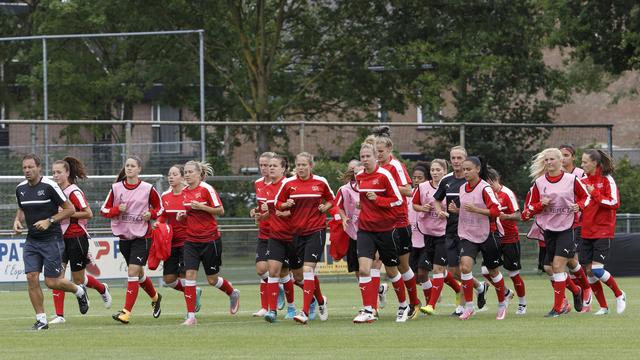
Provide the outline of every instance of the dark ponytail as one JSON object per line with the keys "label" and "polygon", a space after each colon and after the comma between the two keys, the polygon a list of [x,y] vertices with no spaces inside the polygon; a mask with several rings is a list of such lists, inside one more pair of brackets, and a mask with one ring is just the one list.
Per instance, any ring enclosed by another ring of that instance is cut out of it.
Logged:
{"label": "dark ponytail", "polygon": [[613,158],[610,155],[603,151],[598,149],[590,149],[592,150],[587,150],[583,153],[588,155],[593,162],[594,160],[601,169],[601,175],[606,176],[613,174],[615,171],[615,166]]}
{"label": "dark ponytail", "polygon": [[488,165],[485,159],[481,156],[470,156],[465,159],[465,161],[467,161],[471,162],[476,166],[480,168],[479,174],[479,178],[485,181],[488,177]]}
{"label": "dark ponytail", "polygon": [[70,184],[75,184],[77,179],[87,179],[86,168],[82,162],[78,159],[74,157],[68,156],[62,160],[58,160],[53,163],[54,165],[57,164],[62,165],[69,174],[67,179]]}
{"label": "dark ponytail", "polygon": [[416,171],[421,171],[425,175],[425,179],[429,181],[433,180],[432,179],[431,175],[429,170],[431,166],[431,162],[424,162],[420,161],[418,162],[417,162],[413,170]]}
{"label": "dark ponytail", "polygon": [[[126,180],[126,175],[125,168],[124,165],[118,174],[115,183],[120,182]],[[133,156],[128,156],[126,160],[131,159],[135,160],[138,166],[142,169],[143,164],[141,158],[135,155],[131,155]],[[126,163],[126,161],[125,160],[125,165]]]}
{"label": "dark ponytail", "polygon": [[500,182],[500,175],[498,171],[492,167],[491,166],[487,166],[487,177],[485,180],[493,182]]}

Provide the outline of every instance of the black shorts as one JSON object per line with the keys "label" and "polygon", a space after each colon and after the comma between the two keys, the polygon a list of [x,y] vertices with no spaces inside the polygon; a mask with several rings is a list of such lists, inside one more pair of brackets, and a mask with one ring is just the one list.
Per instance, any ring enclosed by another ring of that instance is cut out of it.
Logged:
{"label": "black shorts", "polygon": [[326,230],[323,229],[307,235],[302,236],[300,235],[294,239],[297,257],[301,259],[305,262],[317,263],[321,261],[324,252],[326,239]]}
{"label": "black shorts", "polygon": [[588,264],[594,262],[600,263],[606,265],[606,260],[608,260],[611,239],[607,238],[603,238],[599,239],[582,239],[582,244],[579,255],[579,260],[581,264]]}
{"label": "black shorts", "polygon": [[565,257],[569,259],[573,258],[576,252],[576,244],[574,238],[574,233],[573,229],[569,229],[562,231],[558,231],[544,230],[544,236],[546,248],[546,254],[544,262],[544,265],[551,265],[555,256]]}
{"label": "black shorts", "polygon": [[89,245],[88,238],[85,234],[84,236],[71,238],[64,238],[65,247],[65,251],[63,252],[62,261],[63,264],[70,263],[70,268],[72,272],[80,271],[85,269],[89,262],[88,257],[88,249]]}
{"label": "black shorts", "polygon": [[346,258],[347,258],[347,262],[348,272],[358,272],[359,270],[359,265],[357,251],[357,241],[354,239],[350,239],[347,253]]}
{"label": "black shorts", "polygon": [[447,256],[446,241],[446,237],[444,236],[436,237],[428,235],[425,235],[425,245],[427,249],[427,256],[432,265],[447,266],[448,262]]}
{"label": "black shorts", "polygon": [[428,259],[428,249],[425,245],[425,247],[419,248],[412,247],[409,259],[409,263],[412,271],[417,272],[419,268],[427,271],[431,271],[433,268],[433,266],[430,259]]}
{"label": "black shorts", "polygon": [[580,254],[581,252],[582,237],[581,236],[581,226],[573,229],[574,233],[574,240],[576,244],[576,254]]}
{"label": "black shorts", "polygon": [[501,244],[501,249],[503,261],[503,266],[505,270],[512,271],[517,271],[521,269],[521,254],[520,241],[515,243],[511,243]]}
{"label": "black shorts", "polygon": [[461,239],[461,257],[464,256],[470,257],[476,259],[478,252],[481,252],[483,257],[483,264],[490,269],[494,269],[502,265],[502,262],[500,248],[500,237],[495,233],[491,233],[483,243],[474,243],[465,239]]}
{"label": "black shorts", "polygon": [[268,259],[268,240],[258,238],[257,240],[256,251],[256,256],[255,261],[256,263],[261,262],[267,261]]}
{"label": "black shorts", "polygon": [[394,241],[393,230],[382,232],[370,232],[362,230],[358,230],[357,237],[357,251],[358,257],[365,257],[374,260],[376,253],[377,251],[380,259],[385,266],[399,266],[399,258],[397,248]]}
{"label": "black shorts", "polygon": [[447,233],[445,236],[445,248],[446,252],[447,264],[450,267],[455,267],[459,266],[460,257],[461,249],[461,241],[457,234],[451,233]]}
{"label": "black shorts", "polygon": [[393,231],[394,240],[397,247],[398,256],[402,256],[411,253],[412,245],[412,230],[410,226],[395,228]]}
{"label": "black shorts", "polygon": [[184,244],[183,246],[171,247],[171,253],[169,258],[163,262],[163,275],[179,275],[184,272],[184,259],[183,255],[184,251]]}
{"label": "black shorts", "polygon": [[198,271],[200,263],[202,262],[206,276],[214,275],[218,273],[222,264],[221,258],[222,250],[222,243],[221,239],[213,241],[204,243],[202,242],[194,242],[186,241],[183,248],[184,267],[185,271],[192,270]]}
{"label": "black shorts", "polygon": [[55,236],[48,240],[35,240],[27,238],[23,250],[23,259],[25,267],[25,273],[36,272],[43,272],[44,276],[48,278],[58,278],[62,270],[62,255],[64,252],[64,243],[60,236]]}
{"label": "black shorts", "polygon": [[267,260],[277,261],[283,264],[283,268],[284,267],[292,269],[297,269],[301,268],[303,264],[302,260],[297,256],[295,245],[293,241],[284,241],[270,238],[267,242]]}
{"label": "black shorts", "polygon": [[131,264],[135,265],[144,266],[146,265],[152,241],[152,238],[139,238],[131,240],[119,240],[119,249],[125,260],[128,267]]}

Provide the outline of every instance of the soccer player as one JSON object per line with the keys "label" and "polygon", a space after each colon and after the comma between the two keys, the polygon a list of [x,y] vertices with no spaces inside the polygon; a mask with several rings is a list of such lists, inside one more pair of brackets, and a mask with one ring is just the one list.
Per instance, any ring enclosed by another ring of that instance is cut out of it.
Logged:
{"label": "soccer player", "polygon": [[187,317],[182,325],[192,326],[197,324],[195,313],[196,307],[196,281],[200,263],[202,263],[208,283],[226,293],[230,300],[230,314],[237,314],[240,304],[240,291],[234,288],[230,282],[218,275],[222,262],[222,242],[217,222],[215,217],[224,215],[224,209],[216,190],[204,181],[207,175],[212,175],[213,171],[209,164],[196,161],[188,161],[183,168],[187,185],[182,191],[184,204],[186,211],[177,213],[177,220],[181,221],[186,218],[187,238],[184,244],[183,256],[186,275],[184,294],[187,310]]}
{"label": "soccer player", "polygon": [[563,144],[558,147],[561,152],[562,156],[562,165],[563,171],[571,174],[577,176],[579,180],[585,176],[585,171],[580,168],[575,166],[576,159],[575,154],[576,154],[576,150],[574,146],[570,144]]}
{"label": "soccer player", "polygon": [[[93,276],[84,272],[88,262],[88,251],[89,247],[87,225],[88,221],[93,215],[83,192],[76,184],[77,179],[86,179],[86,172],[84,164],[76,158],[67,156],[62,160],[55,161],[52,166],[53,179],[63,191],[68,200],[73,204],[75,212],[70,218],[60,221],[65,246],[62,258],[62,264],[61,277],[64,277],[65,268],[70,262],[73,282],[78,285],[83,285],[98,291],[107,309],[111,307],[112,298],[108,290],[108,285],[100,282]],[[53,300],[57,316],[48,323],[53,324],[65,323],[64,312],[65,291],[53,290]]]}
{"label": "soccer player", "polygon": [[[184,243],[187,238],[186,220],[177,221],[177,214],[186,211],[183,198],[184,198],[182,191],[185,187],[184,180],[184,165],[176,164],[171,167],[168,171],[167,177],[170,189],[164,192],[161,196],[164,211],[158,220],[171,226],[173,234],[171,245],[171,253],[168,259],[163,262],[163,281],[168,286],[184,294],[185,280],[184,259],[183,255],[184,249]],[[200,311],[200,299],[202,291],[200,287],[196,287],[196,303],[195,312]]]}
{"label": "soccer player", "polygon": [[355,323],[371,323],[377,321],[377,313],[374,308],[378,295],[378,289],[371,277],[371,268],[377,251],[386,269],[387,274],[391,280],[401,305],[407,306],[405,288],[397,266],[400,262],[396,246],[394,242],[393,232],[397,221],[393,208],[403,205],[403,198],[391,174],[386,170],[378,166],[376,162],[374,146],[364,142],[360,150],[360,158],[363,168],[356,176],[360,197],[359,201],[361,210],[359,220],[359,227],[357,237],[357,249],[359,264],[359,285],[363,302],[363,307],[353,321]]}
{"label": "soccer player", "polygon": [[348,272],[355,272],[357,278],[358,274],[357,237],[359,210],[359,194],[355,180],[355,174],[363,169],[359,160],[351,160],[348,165],[347,171],[343,174],[342,179],[344,185],[340,187],[336,193],[335,205],[338,209],[342,222],[344,231],[349,235],[349,244],[347,254],[347,264]]}
{"label": "soccer player", "polygon": [[[569,260],[574,258],[576,247],[574,240],[573,226],[576,214],[583,208],[588,198],[588,194],[586,189],[576,176],[563,171],[561,165],[562,154],[558,148],[548,148],[536,155],[530,167],[530,174],[535,181],[532,188],[529,206],[522,216],[526,219],[536,216],[536,222],[544,231],[546,250],[545,267],[553,272],[554,306],[545,317],[556,317],[569,312],[571,308],[567,301],[564,294],[567,284],[567,276],[565,269]],[[582,305],[582,301],[574,301],[575,305]],[[583,299],[574,294],[574,300]]]}
{"label": "soccer player", "polygon": [[473,293],[474,281],[472,270],[478,252],[482,253],[483,261],[488,269],[491,281],[495,288],[498,300],[497,320],[503,320],[506,316],[508,301],[505,297],[505,286],[503,277],[499,270],[502,263],[500,248],[500,239],[502,231],[500,224],[496,219],[500,216],[499,203],[491,187],[483,178],[486,178],[487,164],[480,158],[472,156],[465,159],[462,166],[464,176],[467,181],[460,189],[459,194],[460,207],[458,211],[459,215],[458,232],[461,244],[461,255],[460,266],[463,290],[466,303],[463,313],[459,318],[463,320],[469,319],[475,312],[473,302]]}
{"label": "soccer player", "polygon": [[[447,260],[447,252],[445,244],[445,236],[446,232],[447,218],[439,215],[434,204],[437,201],[432,197],[438,188],[439,183],[447,171],[447,162],[443,159],[435,159],[431,161],[430,172],[430,180],[419,185],[418,190],[414,196],[412,206],[418,214],[417,219],[417,229],[423,234],[425,243],[428,249],[429,260],[433,265],[433,275],[432,286],[425,306],[420,308],[421,312],[431,315],[435,314],[435,308],[442,291],[444,285]],[[458,295],[461,291],[459,285],[454,279],[451,283],[455,285],[454,290]],[[445,207],[444,199],[441,203],[441,208]]]}
{"label": "soccer player", "polygon": [[36,321],[31,329],[36,330],[48,329],[48,321],[44,309],[42,292],[39,277],[44,268],[45,285],[51,289],[74,293],[77,297],[81,315],[86,313],[90,307],[84,284],[77,285],[59,276],[62,269],[62,255],[64,248],[60,221],[69,218],[74,212],[73,206],[67,199],[64,193],[57,184],[41,175],[41,161],[35,154],[26,154],[22,160],[22,168],[25,180],[16,187],[16,195],[18,208],[13,225],[13,229],[16,234],[21,234],[24,229],[22,222],[24,220],[27,227],[27,235],[23,250],[23,256],[28,286],[29,297],[36,314]]}
{"label": "soccer player", "polygon": [[590,195],[590,199],[583,211],[582,242],[580,254],[580,262],[586,267],[589,281],[601,308],[595,315],[604,315],[608,313],[608,307],[603,292],[601,282],[606,284],[614,293],[616,297],[616,310],[618,314],[623,313],[626,307],[626,295],[618,286],[614,278],[604,267],[608,258],[611,240],[615,234],[616,212],[620,204],[618,189],[612,175],[615,169],[613,159],[606,153],[600,150],[587,150],[582,157],[582,166],[586,173],[586,177],[582,181]]}
{"label": "soccer player", "polygon": [[395,207],[391,210],[395,213],[396,219],[396,225],[393,234],[395,243],[398,248],[398,254],[400,261],[398,268],[409,296],[409,306],[400,305],[398,311],[398,320],[401,322],[415,318],[421,305],[417,292],[417,282],[416,277],[409,264],[409,259],[412,245],[411,240],[412,232],[408,217],[408,200],[412,192],[411,180],[404,164],[396,159],[392,155],[393,147],[393,143],[390,137],[390,128],[385,126],[374,129],[374,133],[376,137],[375,145],[378,165],[392,174],[400,192],[405,198],[402,206]]}
{"label": "soccer player", "polygon": [[124,306],[122,310],[111,317],[115,320],[127,325],[130,321],[131,313],[141,286],[151,299],[152,314],[155,319],[161,315],[161,302],[162,296],[156,290],[150,278],[145,275],[144,270],[148,257],[151,243],[151,228],[150,220],[154,220],[163,214],[163,209],[160,196],[151,184],[140,180],[139,176],[142,170],[142,160],[136,156],[129,156],[126,160],[125,165],[118,175],[101,209],[101,215],[111,220],[111,228],[114,235],[120,237],[119,248],[128,266],[128,282]]}
{"label": "soccer player", "polygon": [[314,296],[318,303],[318,312],[321,321],[326,321],[328,317],[328,311],[326,297],[322,295],[319,279],[314,273],[317,264],[321,259],[324,252],[324,247],[326,239],[326,213],[332,206],[335,198],[326,179],[312,173],[314,162],[313,156],[305,151],[296,156],[296,175],[286,179],[276,197],[275,208],[281,211],[291,210],[290,223],[295,232],[295,246],[298,257],[303,260],[303,294],[303,308],[293,319],[300,324],[308,324],[310,309]]}
{"label": "soccer player", "polygon": [[[502,184],[500,175],[496,169],[489,168],[487,174],[487,181],[491,186],[496,196],[499,203],[500,214],[499,218],[504,231],[503,235],[500,242],[500,248],[502,256],[504,269],[507,270],[519,299],[519,303],[516,315],[524,315],[526,311],[525,284],[520,274],[521,264],[521,257],[519,235],[516,221],[520,220],[521,214],[520,209],[515,194],[507,187]],[[513,297],[513,293],[507,289],[507,298]],[[488,272],[484,266],[482,267],[483,275],[486,273],[488,278]]]}
{"label": "soccer player", "polygon": [[425,299],[425,304],[429,302],[430,295],[432,284],[429,278],[429,271],[433,270],[433,254],[429,252],[428,246],[425,246],[425,236],[419,230],[417,226],[418,215],[422,217],[412,206],[414,197],[419,196],[419,185],[430,179],[429,171],[430,163],[418,162],[415,166],[412,175],[412,181],[413,185],[412,194],[409,198],[408,216],[412,232],[411,240],[412,242],[412,247],[409,260],[412,271],[417,274],[417,285],[422,288]]}
{"label": "soccer player", "polygon": [[[445,282],[456,291],[456,279],[461,279],[460,270],[460,240],[458,236],[458,210],[460,206],[459,197],[460,189],[466,182],[462,168],[462,163],[466,159],[467,155],[466,149],[461,146],[454,146],[450,151],[450,161],[453,171],[443,177],[439,184],[437,189],[433,196],[436,201],[433,205],[441,218],[446,218],[447,222],[445,244],[447,255],[447,270],[445,273]],[[474,279],[475,288],[478,294],[477,299],[478,308],[481,309],[486,305],[486,291],[488,287],[487,283],[482,283]],[[460,316],[464,310],[462,304],[458,303],[456,308],[451,316]],[[444,209],[441,205],[442,200],[446,200],[447,205]]]}

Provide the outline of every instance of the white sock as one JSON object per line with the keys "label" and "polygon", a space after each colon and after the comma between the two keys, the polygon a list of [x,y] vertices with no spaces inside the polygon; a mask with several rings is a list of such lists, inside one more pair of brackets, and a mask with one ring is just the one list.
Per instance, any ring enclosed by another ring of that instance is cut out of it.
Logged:
{"label": "white sock", "polygon": [[524,297],[519,297],[519,304],[522,305],[526,305],[526,298]]}
{"label": "white sock", "polygon": [[75,296],[79,298],[83,296],[85,293],[84,289],[80,286],[76,285],[76,289]]}
{"label": "white sock", "polygon": [[46,313],[38,313],[40,314],[36,314],[36,320],[40,322],[46,324],[48,323],[46,315]]}
{"label": "white sock", "polygon": [[195,319],[195,313],[193,312],[188,312],[187,314],[187,318],[190,319]]}

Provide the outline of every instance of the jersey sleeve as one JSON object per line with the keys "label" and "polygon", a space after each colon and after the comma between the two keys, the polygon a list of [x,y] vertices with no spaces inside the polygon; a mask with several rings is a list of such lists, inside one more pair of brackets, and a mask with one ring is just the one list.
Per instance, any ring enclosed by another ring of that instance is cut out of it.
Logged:
{"label": "jersey sleeve", "polygon": [[422,205],[421,200],[420,190],[420,186],[419,186],[415,189],[412,200],[412,204],[418,205]]}
{"label": "jersey sleeve", "polygon": [[377,195],[375,202],[377,206],[384,207],[393,207],[402,205],[403,201],[403,198],[394,180],[388,176],[385,176],[383,177],[385,185],[385,194],[392,194],[389,196],[385,196]]}
{"label": "jersey sleeve", "polygon": [[504,193],[506,194],[506,200],[507,198],[506,204],[508,209],[510,213],[514,213],[520,211],[520,209],[515,194],[509,189],[505,189]]}
{"label": "jersey sleeve", "polygon": [[278,210],[282,210],[281,205],[285,202],[286,202],[289,197],[290,193],[290,187],[288,183],[283,182],[275,198],[275,200],[274,207]]}
{"label": "jersey sleeve", "polygon": [[574,194],[576,198],[576,204],[583,210],[585,206],[589,203],[590,199],[588,192],[584,184],[576,177],[575,176],[574,185]]}
{"label": "jersey sleeve", "polygon": [[208,187],[206,190],[207,202],[214,208],[216,208],[222,206],[222,204],[218,194],[216,190],[212,187]]}
{"label": "jersey sleeve", "polygon": [[343,201],[342,188],[341,188],[337,191],[336,196],[334,202],[333,202],[335,207],[342,209],[343,209],[344,203]]}
{"label": "jersey sleeve", "polygon": [[598,189],[594,188],[590,195],[593,201],[600,207],[612,209],[618,209],[620,205],[619,198],[619,194],[617,186],[614,180],[611,176],[606,176],[605,179],[608,184],[608,188],[605,187],[606,191],[602,192]]}
{"label": "jersey sleeve", "polygon": [[74,191],[69,195],[69,199],[74,206],[76,210],[82,210],[89,207],[88,203],[84,195],[81,191],[75,190],[77,191]]}
{"label": "jersey sleeve", "polygon": [[486,206],[490,213],[490,218],[496,218],[500,216],[499,202],[495,194],[491,188],[487,186],[483,190],[483,199]]}
{"label": "jersey sleeve", "polygon": [[164,209],[161,201],[160,196],[155,188],[152,188],[149,195],[149,203],[150,207],[149,211],[151,214],[151,219],[155,220],[164,213]]}
{"label": "jersey sleeve", "polygon": [[119,216],[120,214],[119,208],[116,206],[114,206],[114,202],[113,187],[108,194],[101,208],[100,214],[104,217],[109,218],[113,218]]}

